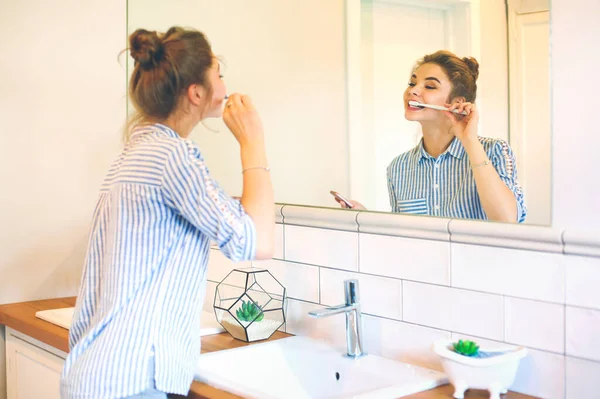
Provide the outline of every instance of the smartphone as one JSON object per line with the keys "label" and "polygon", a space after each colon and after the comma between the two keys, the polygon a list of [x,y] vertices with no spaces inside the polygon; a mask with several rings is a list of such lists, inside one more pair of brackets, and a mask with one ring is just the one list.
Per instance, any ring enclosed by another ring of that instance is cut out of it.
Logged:
{"label": "smartphone", "polygon": [[332,195],[338,200],[343,202],[348,208],[353,208],[353,204],[347,199],[345,198],[335,191],[331,190],[330,193]]}

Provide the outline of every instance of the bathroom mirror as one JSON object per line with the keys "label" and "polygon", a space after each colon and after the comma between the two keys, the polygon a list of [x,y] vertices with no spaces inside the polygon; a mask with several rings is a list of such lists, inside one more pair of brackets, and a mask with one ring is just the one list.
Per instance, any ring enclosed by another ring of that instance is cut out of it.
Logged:
{"label": "bathroom mirror", "polygon": [[[243,0],[173,0],[169,2],[154,0],[128,0],[128,34],[140,27],[163,31],[174,25],[196,28],[204,32],[211,42],[215,53],[222,61],[224,78],[229,91],[251,94],[264,123],[271,171],[276,194],[276,202],[338,208],[329,190],[359,201],[372,211],[391,211],[385,170],[394,157],[415,147],[420,139],[420,124],[404,119],[403,94],[415,62],[426,54],[442,49],[450,50],[460,56],[474,56],[480,64],[476,104],[480,112],[479,135],[507,140],[514,152],[528,210],[527,224],[550,225],[551,181],[550,150],[549,5],[547,0],[301,0],[262,0],[251,2]],[[212,174],[230,194],[240,195],[242,179],[238,145],[221,120],[206,120],[193,132],[192,138],[199,143]]]}

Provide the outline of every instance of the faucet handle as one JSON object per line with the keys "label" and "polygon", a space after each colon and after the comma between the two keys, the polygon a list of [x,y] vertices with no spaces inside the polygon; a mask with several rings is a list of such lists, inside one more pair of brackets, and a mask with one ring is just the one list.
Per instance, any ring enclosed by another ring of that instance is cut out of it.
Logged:
{"label": "faucet handle", "polygon": [[344,280],[345,292],[345,299],[346,305],[353,305],[358,304],[360,299],[359,290],[359,280],[355,279]]}

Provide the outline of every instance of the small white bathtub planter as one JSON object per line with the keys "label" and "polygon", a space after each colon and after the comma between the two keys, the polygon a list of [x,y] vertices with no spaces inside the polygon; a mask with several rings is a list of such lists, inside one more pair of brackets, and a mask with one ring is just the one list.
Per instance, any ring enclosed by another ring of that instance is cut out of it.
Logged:
{"label": "small white bathtub planter", "polygon": [[467,389],[481,389],[490,391],[490,399],[500,399],[500,395],[507,393],[508,389],[514,382],[520,360],[527,355],[527,349],[520,347],[500,350],[480,349],[480,357],[470,357],[455,352],[453,348],[453,341],[444,339],[435,342],[433,349],[441,358],[444,371],[455,388],[454,398],[460,399],[464,398],[464,394]]}

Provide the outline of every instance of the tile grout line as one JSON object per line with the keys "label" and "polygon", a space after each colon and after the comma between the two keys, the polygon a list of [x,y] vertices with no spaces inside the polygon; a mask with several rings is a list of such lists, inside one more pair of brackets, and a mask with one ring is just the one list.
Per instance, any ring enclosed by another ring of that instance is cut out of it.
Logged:
{"label": "tile grout line", "polygon": [[400,280],[401,284],[401,291],[402,289],[401,298],[402,302],[401,307],[401,317],[402,321],[405,321],[405,307],[404,309],[405,303],[405,299],[404,294],[405,296],[404,280]]}
{"label": "tile grout line", "polygon": [[[362,275],[376,277],[393,280],[402,280],[422,284],[454,289],[464,291],[499,296],[503,295],[508,298],[512,298],[542,303],[558,305],[564,305],[564,303],[550,300],[538,299],[533,298],[500,293],[498,292],[484,291],[475,289],[437,283],[420,280],[413,280],[400,277],[388,276],[379,274],[367,273],[358,271],[308,263],[298,261],[283,259],[276,259],[284,261],[287,263],[320,268],[341,272],[357,273]],[[569,306],[583,309],[587,309],[600,311],[600,308],[589,307],[573,305],[567,305]]]}
{"label": "tile grout line", "polygon": [[319,266],[318,271],[318,300],[320,305],[322,303],[321,294],[322,287],[321,282],[321,269]]}

